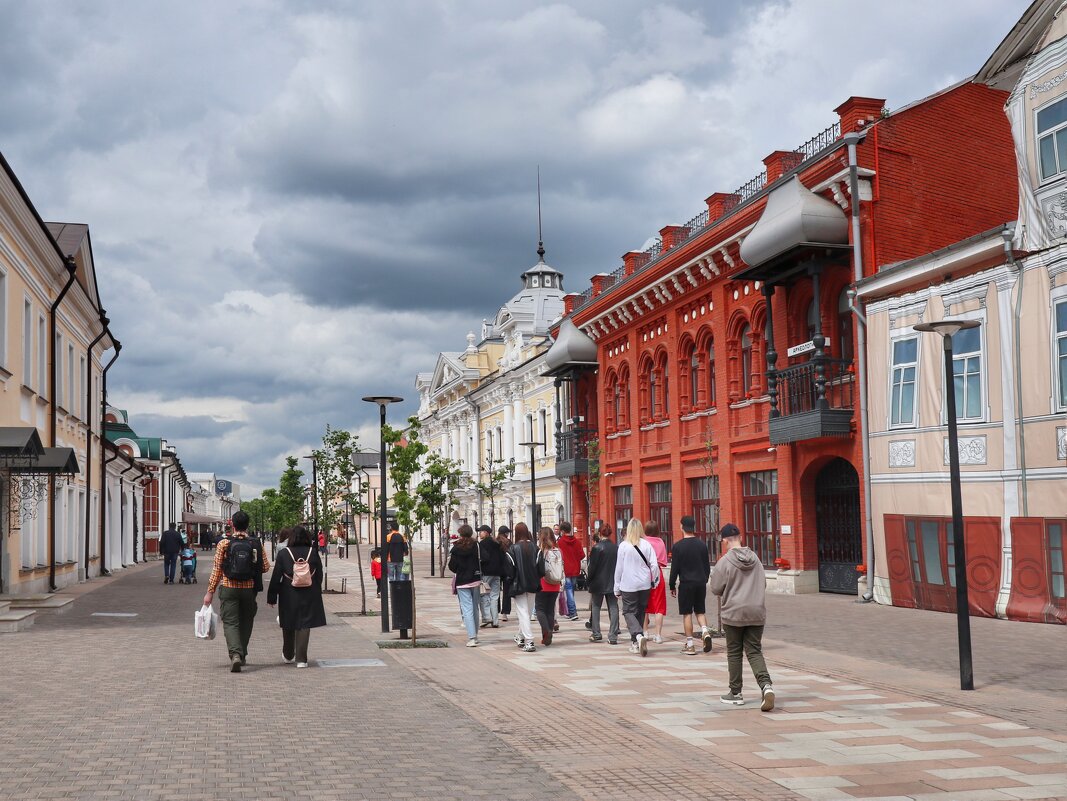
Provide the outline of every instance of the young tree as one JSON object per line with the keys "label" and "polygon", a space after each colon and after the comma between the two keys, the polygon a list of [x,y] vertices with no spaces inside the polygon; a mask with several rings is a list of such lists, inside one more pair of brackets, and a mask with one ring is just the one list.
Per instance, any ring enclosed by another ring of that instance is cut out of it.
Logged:
{"label": "young tree", "polygon": [[[428,520],[431,530],[431,551],[433,550],[433,535],[435,523],[439,525],[440,539],[440,569],[443,576],[444,569],[444,555],[447,544],[445,514],[455,505],[455,492],[459,485],[462,473],[458,462],[431,451],[425,460],[424,471],[425,478],[417,485],[415,492],[419,500],[420,519]],[[431,553],[431,560],[436,557]]]}
{"label": "young tree", "polygon": [[515,464],[513,460],[505,462],[501,459],[493,459],[492,449],[488,449],[485,463],[484,475],[487,480],[473,484],[475,489],[483,498],[488,498],[490,507],[490,525],[495,531],[495,496],[507,481],[513,477],[515,470]]}
{"label": "young tree", "polygon": [[280,477],[277,498],[277,525],[281,528],[292,526],[302,521],[304,505],[304,491],[300,481],[304,474],[297,466],[298,462],[296,457],[290,456],[286,459],[287,467]]}

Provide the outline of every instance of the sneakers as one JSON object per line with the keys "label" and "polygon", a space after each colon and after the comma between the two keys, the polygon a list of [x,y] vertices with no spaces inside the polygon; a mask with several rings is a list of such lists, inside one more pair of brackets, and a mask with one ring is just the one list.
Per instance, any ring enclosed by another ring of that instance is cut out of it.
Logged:
{"label": "sneakers", "polygon": [[513,637],[513,641],[515,642],[516,646],[521,648],[525,644],[523,639],[521,635],[517,634]]}
{"label": "sneakers", "polygon": [[652,634],[651,637],[651,641],[657,644],[662,644],[664,641],[662,637],[658,634]]}
{"label": "sneakers", "polygon": [[466,647],[477,647],[478,645],[478,640],[474,638],[467,640]]}
{"label": "sneakers", "polygon": [[630,653],[640,653],[639,647],[637,642],[631,642],[629,650]]}
{"label": "sneakers", "polygon": [[773,687],[771,685],[767,685],[762,690],[762,699],[761,710],[766,712],[770,711],[774,708],[775,694]]}
{"label": "sneakers", "polygon": [[296,665],[297,668],[307,668],[309,667],[309,663],[307,662],[297,662]]}
{"label": "sneakers", "polygon": [[508,615],[506,614],[501,614],[499,620],[502,622],[508,622]]}
{"label": "sneakers", "polygon": [[593,629],[592,628],[592,621],[588,619],[585,623],[585,628],[589,630]]}
{"label": "sneakers", "polygon": [[704,629],[702,632],[703,650],[705,654],[711,651],[713,646],[713,641],[711,633],[708,629]]}
{"label": "sneakers", "polygon": [[695,647],[693,643],[689,641],[682,649],[682,653],[686,655],[696,655]]}
{"label": "sneakers", "polygon": [[535,646],[532,642],[524,644],[521,648],[522,651],[527,653],[531,652],[535,652],[537,650]]}
{"label": "sneakers", "polygon": [[573,622],[573,621],[577,621],[580,619],[578,615],[574,614],[569,616],[568,619]]}
{"label": "sneakers", "polygon": [[607,644],[614,646],[618,645],[618,641],[614,639],[609,639]]}
{"label": "sneakers", "polygon": [[559,630],[559,623],[557,622],[553,624],[552,631],[554,632],[558,632]]}
{"label": "sneakers", "polygon": [[295,657],[287,657],[283,652],[283,661],[287,664],[292,664],[294,661]]}
{"label": "sneakers", "polygon": [[240,656],[236,654],[231,655],[231,673],[237,673],[241,672],[242,660]]}
{"label": "sneakers", "polygon": [[490,620],[485,620],[487,621],[483,621],[480,625],[480,628],[486,628],[492,625]]}
{"label": "sneakers", "polygon": [[639,634],[637,637],[637,643],[639,651],[642,657],[647,656],[648,650],[648,637],[643,634]]}
{"label": "sneakers", "polygon": [[744,705],[745,702],[741,693],[728,692],[720,697],[721,702],[728,705]]}
{"label": "sneakers", "polygon": [[603,640],[603,635],[592,634],[589,638],[589,642],[599,642]]}

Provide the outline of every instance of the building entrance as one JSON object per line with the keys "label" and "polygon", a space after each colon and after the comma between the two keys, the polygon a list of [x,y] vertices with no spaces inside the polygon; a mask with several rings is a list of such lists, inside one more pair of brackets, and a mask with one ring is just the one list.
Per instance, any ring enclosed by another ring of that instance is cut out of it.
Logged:
{"label": "building entrance", "polygon": [[849,462],[841,458],[835,458],[820,471],[815,480],[817,543],[819,562],[819,591],[847,594],[857,594],[857,581],[856,566],[862,563],[862,529],[860,515],[859,482],[857,471]]}

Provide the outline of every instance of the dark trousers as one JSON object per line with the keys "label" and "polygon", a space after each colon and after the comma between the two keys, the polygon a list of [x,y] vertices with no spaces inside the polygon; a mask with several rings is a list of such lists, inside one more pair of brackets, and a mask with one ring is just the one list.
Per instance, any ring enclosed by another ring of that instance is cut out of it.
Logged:
{"label": "dark trousers", "polygon": [[506,615],[510,615],[512,610],[512,598],[510,592],[512,583],[511,579],[502,578],[502,586],[500,600],[500,613]]}
{"label": "dark trousers", "polygon": [[178,559],[178,554],[163,554],[165,580],[172,582],[174,581],[176,567]]}
{"label": "dark trousers", "polygon": [[607,602],[609,621],[609,628],[608,639],[613,642],[617,641],[620,629],[618,600],[613,593],[604,594],[598,593],[591,593],[591,629],[594,636],[601,637],[600,619],[603,602]]}
{"label": "dark trousers", "polygon": [[772,683],[762,651],[762,637],[764,626],[733,626],[724,624],[730,689],[732,693],[740,694],[742,690],[742,653],[747,657],[757,683],[761,690]]}
{"label": "dark trousers", "polygon": [[632,642],[637,640],[637,635],[643,633],[644,619],[651,589],[639,590],[641,591],[629,592],[625,591],[621,592],[623,614]]}
{"label": "dark trousers", "polygon": [[311,629],[283,629],[283,657],[287,659],[293,659],[295,656],[295,661],[301,663],[308,663],[308,649]]}
{"label": "dark trousers", "polygon": [[535,599],[535,612],[543,634],[552,632],[555,622],[555,609],[558,591],[553,592],[537,591]]}
{"label": "dark trousers", "polygon": [[257,611],[256,594],[254,589],[237,589],[223,586],[219,588],[220,604],[220,616],[224,625],[224,632],[229,656],[238,655],[243,659],[247,657],[247,648],[252,632],[254,619]]}

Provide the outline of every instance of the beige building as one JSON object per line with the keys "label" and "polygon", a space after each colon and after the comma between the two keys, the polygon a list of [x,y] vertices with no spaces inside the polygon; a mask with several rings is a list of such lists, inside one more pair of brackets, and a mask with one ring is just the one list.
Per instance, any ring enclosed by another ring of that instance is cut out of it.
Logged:
{"label": "beige building", "polygon": [[[134,551],[110,540],[100,520],[116,513],[101,502],[100,476],[104,469],[101,447],[101,384],[107,351],[115,348],[99,298],[89,228],[83,224],[44,223],[7,161],[0,156],[0,371],[0,428],[5,443],[0,448],[0,530],[0,592],[20,595],[49,591],[134,560]],[[139,468],[126,474],[126,481],[139,475]]]}
{"label": "beige building", "polygon": [[[549,327],[563,312],[562,274],[545,263],[541,248],[539,262],[522,274],[523,288],[499,309],[493,321],[483,320],[480,338],[470,332],[465,351],[440,353],[433,373],[420,374],[415,382],[420,398],[419,414],[426,441],[434,451],[457,462],[466,477],[456,499],[459,517],[472,525],[487,524],[512,526],[521,520],[531,525],[534,512],[532,495],[536,494],[536,510],[540,524],[549,525],[569,517],[565,487],[555,476],[556,431],[554,382],[546,374],[545,356],[550,346]],[[513,463],[516,469],[492,499],[475,488],[478,483],[487,483],[489,470]],[[521,444],[531,442],[542,443],[532,451]]]}
{"label": "beige building", "polygon": [[953,336],[952,372],[957,411],[969,596],[972,613],[1026,620],[1067,623],[1064,578],[1064,543],[1067,538],[1067,169],[1067,14],[1058,14],[1063,2],[1034,2],[974,80],[1011,92],[1006,107],[1018,159],[1019,219],[926,256],[883,268],[858,286],[868,311],[870,376],[871,476],[877,550],[874,593],[879,602],[949,611],[956,609],[952,527],[945,408],[946,371],[940,336],[915,332],[914,324],[949,319],[976,320],[980,325]]}

